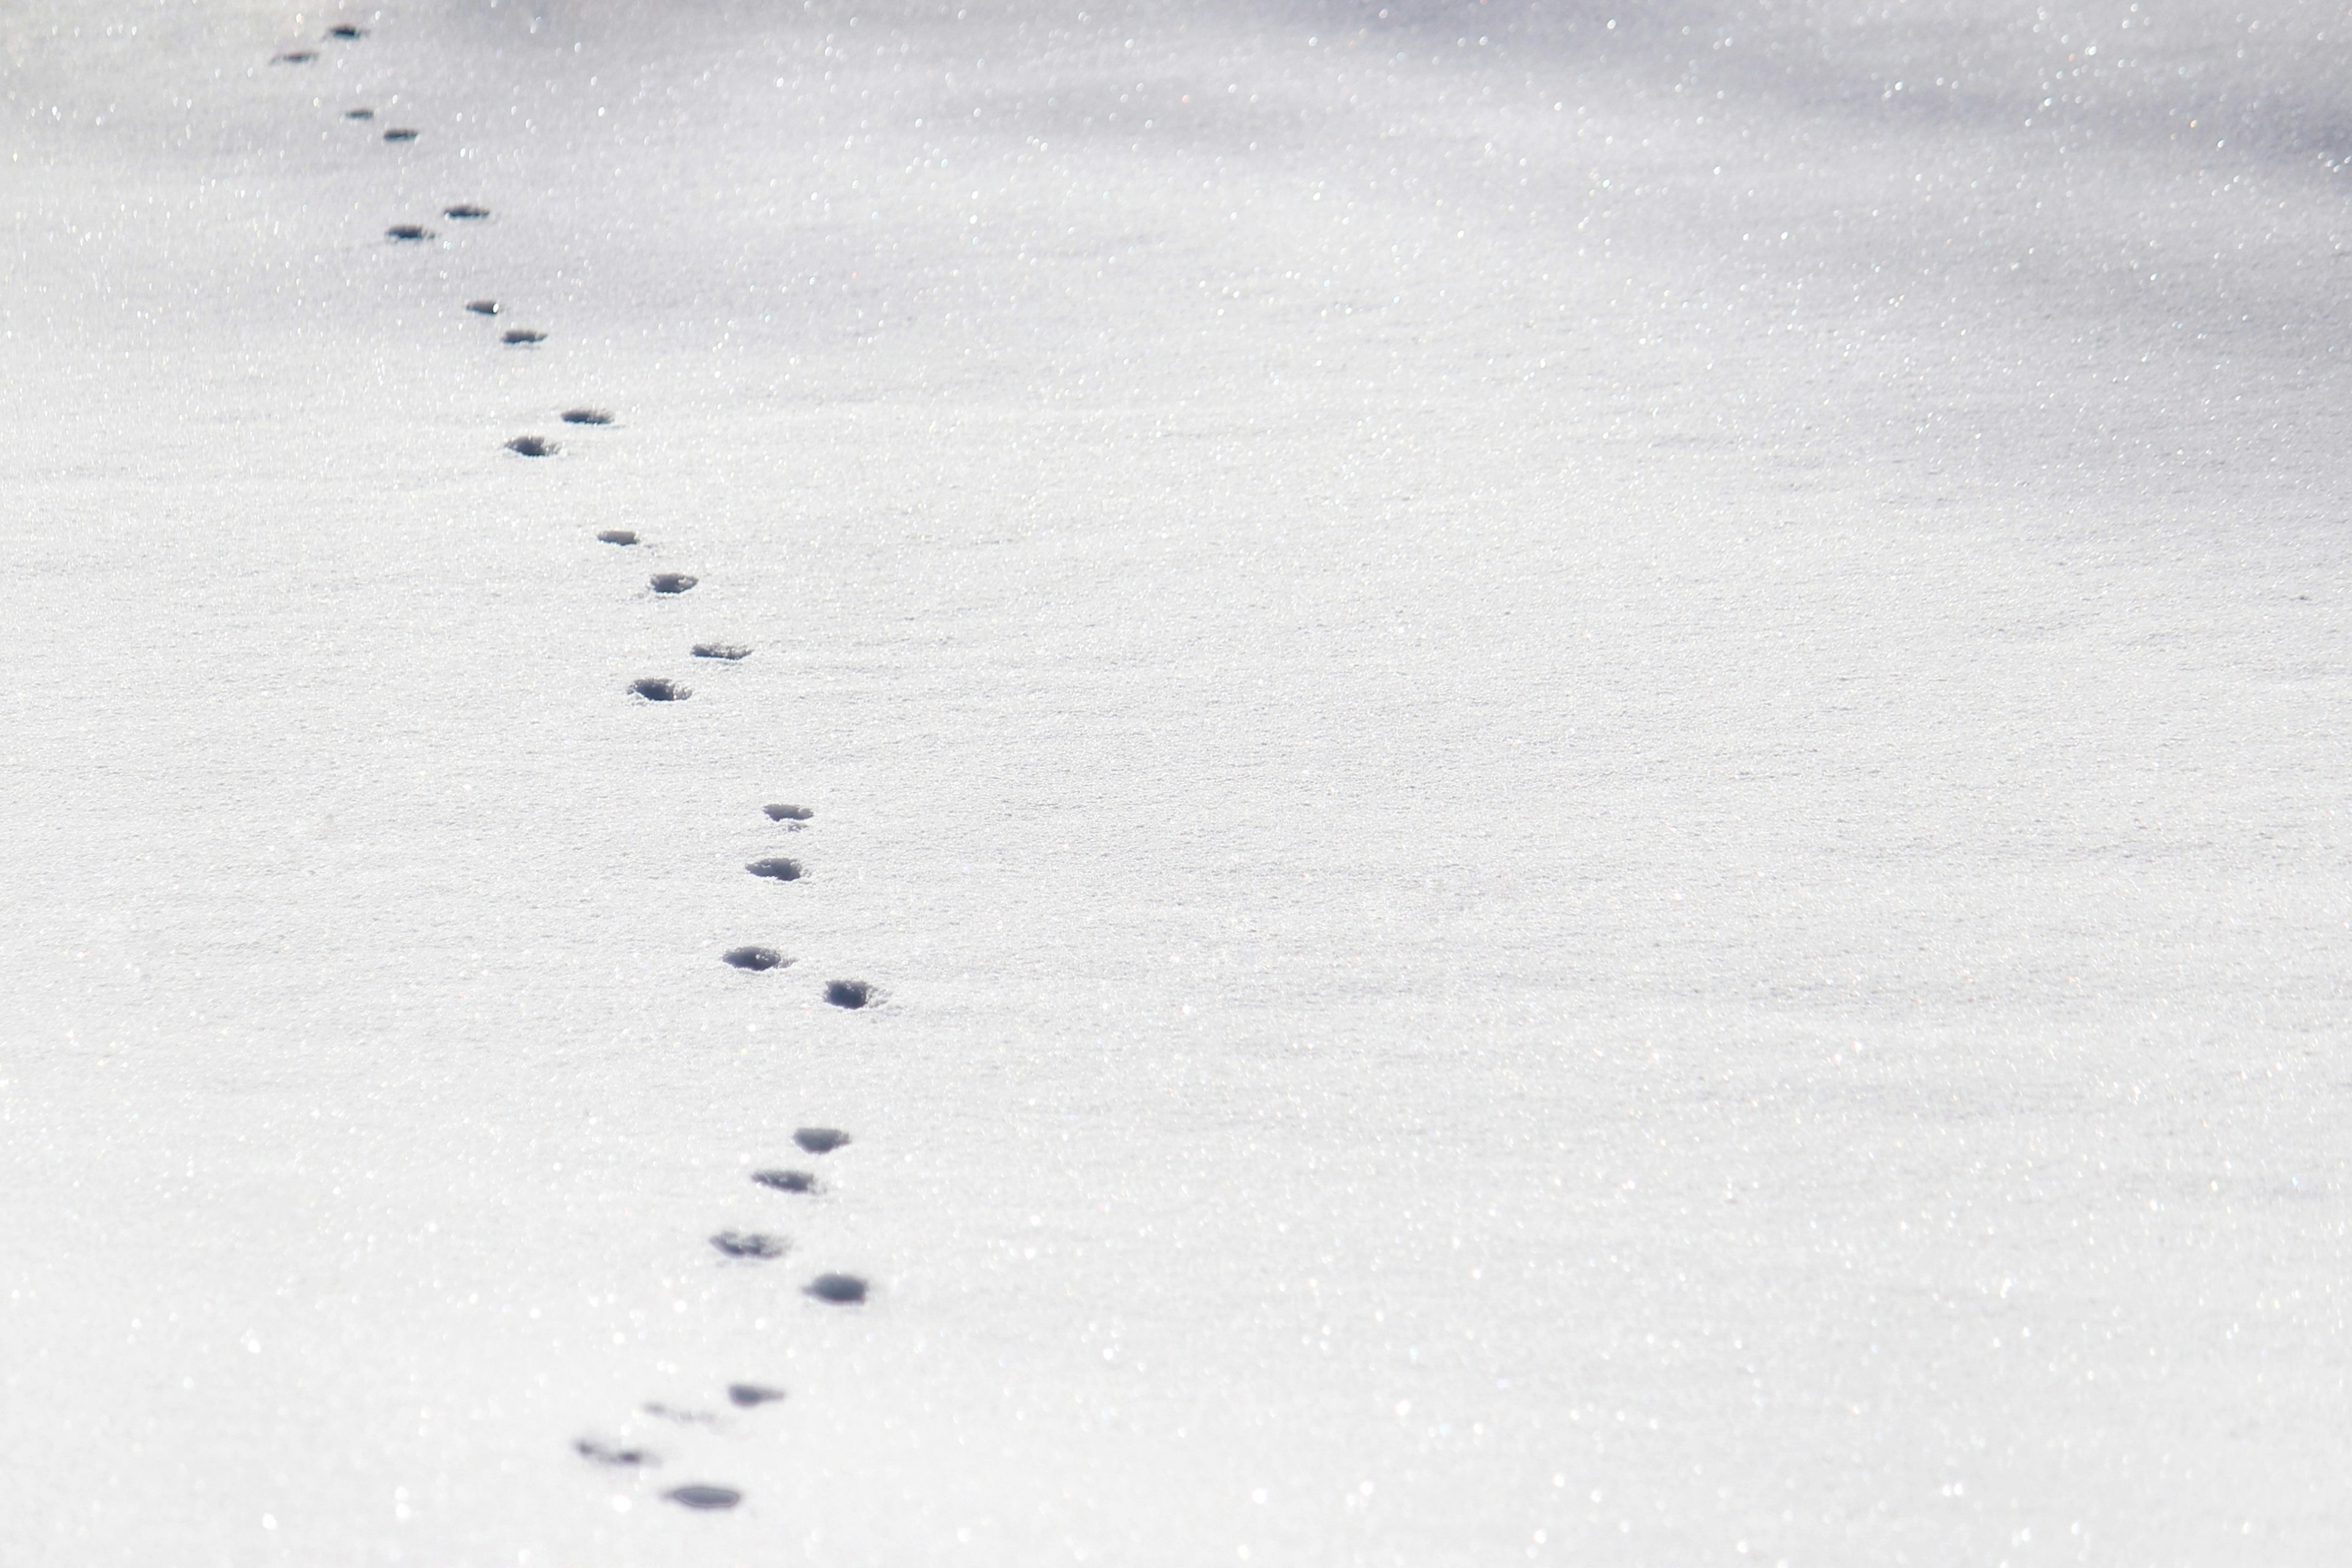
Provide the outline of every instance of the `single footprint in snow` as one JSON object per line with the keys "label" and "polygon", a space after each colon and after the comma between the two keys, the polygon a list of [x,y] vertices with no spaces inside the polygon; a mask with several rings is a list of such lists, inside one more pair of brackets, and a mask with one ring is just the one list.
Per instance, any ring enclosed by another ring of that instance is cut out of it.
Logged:
{"label": "single footprint in snow", "polygon": [[668,595],[679,595],[691,590],[698,584],[698,579],[689,574],[670,573],[655,574],[650,580],[650,586],[656,594]]}
{"label": "single footprint in snow", "polygon": [[496,300],[469,300],[465,308],[470,312],[488,317],[495,317],[500,313],[501,307]]}
{"label": "single footprint in snow", "polygon": [[730,1402],[739,1407],[751,1408],[786,1398],[784,1391],[763,1385],[745,1383],[729,1384],[728,1392]]}
{"label": "single footprint in snow", "polygon": [[742,1494],[735,1489],[706,1484],[692,1484],[675,1489],[664,1494],[670,1500],[688,1509],[698,1510],[720,1510],[732,1509],[740,1502]]}
{"label": "single footprint in snow", "polygon": [[555,454],[561,449],[559,446],[535,435],[527,435],[513,438],[505,444],[507,449],[527,458],[541,458]]}
{"label": "single footprint in snow", "polygon": [[816,1300],[831,1304],[859,1304],[866,1299],[867,1286],[866,1281],[856,1276],[835,1273],[826,1273],[818,1277],[804,1287],[804,1293]]}
{"label": "single footprint in snow", "polygon": [[850,1143],[853,1140],[847,1132],[837,1129],[811,1127],[797,1130],[793,1135],[793,1142],[804,1152],[820,1155],[826,1154]]}
{"label": "single footprint in snow", "polygon": [[791,961],[773,949],[762,946],[744,946],[730,950],[722,955],[722,961],[732,967],[752,972],[763,972],[789,964]]}
{"label": "single footprint in snow", "polygon": [[385,131],[383,135],[383,140],[387,142],[395,143],[404,143],[413,142],[417,139],[420,132],[412,128],[393,128]]}
{"label": "single footprint in snow", "polygon": [[501,340],[506,344],[518,346],[536,344],[544,341],[548,335],[545,331],[527,329],[510,329],[502,333]]}
{"label": "single footprint in snow", "polygon": [[455,220],[471,220],[486,218],[490,215],[488,209],[471,204],[460,204],[445,208],[444,216]]}
{"label": "single footprint in snow", "polygon": [[790,1194],[815,1194],[822,1190],[817,1179],[810,1173],[778,1169],[755,1172],[751,1178],[755,1184],[770,1189]]}
{"label": "single footprint in snow", "polygon": [[385,231],[387,237],[394,242],[406,243],[419,242],[435,237],[434,233],[419,225],[408,224],[399,224],[388,227]]}
{"label": "single footprint in snow", "polygon": [[825,990],[825,1000],[831,1005],[853,1010],[864,1008],[877,998],[877,994],[868,983],[854,980],[836,980],[828,982]]}
{"label": "single footprint in snow", "polygon": [[630,689],[635,695],[648,701],[666,702],[685,700],[691,696],[691,689],[664,678],[643,678],[632,682]]}
{"label": "single footprint in snow", "polygon": [[646,1450],[634,1447],[621,1448],[610,1447],[592,1439],[583,1438],[575,1441],[574,1447],[580,1456],[594,1463],[616,1467],[646,1467],[659,1464],[658,1457]]}
{"label": "single footprint in snow", "polygon": [[308,49],[290,49],[279,53],[273,58],[273,63],[300,64],[311,62],[318,57],[316,51]]}
{"label": "single footprint in snow", "polygon": [[601,426],[612,424],[614,416],[606,410],[585,407],[578,407],[563,411],[561,416],[563,422],[573,425]]}
{"label": "single footprint in snow", "polygon": [[595,537],[600,542],[617,546],[635,546],[639,542],[639,536],[631,530],[606,530],[597,533]]}
{"label": "single footprint in snow", "polygon": [[801,826],[813,818],[814,811],[806,807],[792,805],[777,804],[765,806],[764,811],[770,821],[790,825],[793,830],[798,830]]}
{"label": "single footprint in snow", "polygon": [[356,25],[349,24],[339,24],[330,27],[327,31],[327,37],[340,39],[352,40],[360,38],[365,36],[366,29]]}
{"label": "single footprint in snow", "polygon": [[753,876],[787,882],[800,879],[804,874],[804,868],[796,860],[780,857],[770,857],[748,863],[745,868]]}
{"label": "single footprint in snow", "polygon": [[788,1252],[790,1246],[788,1239],[763,1234],[726,1230],[712,1236],[709,1240],[712,1247],[730,1258],[754,1260],[769,1260],[781,1258]]}
{"label": "single footprint in snow", "polygon": [[343,117],[352,121],[372,121],[375,115],[373,110],[369,108],[354,108],[344,111]]}
{"label": "single footprint in snow", "polygon": [[713,1427],[717,1425],[716,1417],[705,1412],[680,1409],[657,1402],[650,1402],[640,1406],[646,1413],[660,1418],[680,1424]]}
{"label": "single footprint in snow", "polygon": [[754,650],[748,646],[724,643],[707,642],[695,644],[691,651],[694,657],[728,661],[739,661],[750,656]]}

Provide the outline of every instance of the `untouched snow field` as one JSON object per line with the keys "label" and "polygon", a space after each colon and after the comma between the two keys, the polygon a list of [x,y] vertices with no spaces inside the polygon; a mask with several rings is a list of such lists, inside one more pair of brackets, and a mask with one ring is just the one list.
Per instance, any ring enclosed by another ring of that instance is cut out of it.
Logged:
{"label": "untouched snow field", "polygon": [[[572,1568],[759,1564],[2335,1564],[2352,1559],[2346,1217],[2352,934],[2345,532],[2352,489],[2352,18],[2336,4],[1318,3],[451,0],[340,11],[181,0],[0,3],[0,644],[8,707],[0,782],[0,1563]],[[827,1273],[867,1282],[862,1304],[806,1294]]]}

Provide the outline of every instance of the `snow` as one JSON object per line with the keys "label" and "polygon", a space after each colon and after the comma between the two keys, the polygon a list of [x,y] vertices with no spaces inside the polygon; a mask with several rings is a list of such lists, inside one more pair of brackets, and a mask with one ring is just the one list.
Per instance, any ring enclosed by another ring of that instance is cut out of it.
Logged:
{"label": "snow", "polygon": [[[0,1563],[235,1564],[2339,1563],[2346,1554],[2347,753],[2345,256],[2352,22],[2320,5],[1199,4],[444,0],[331,13],[245,0],[21,0],[3,12],[0,623],[9,701],[0,845]],[[870,1283],[862,1304],[803,1292],[836,1272]],[[737,1508],[677,1507],[685,1486],[740,1489]]]}

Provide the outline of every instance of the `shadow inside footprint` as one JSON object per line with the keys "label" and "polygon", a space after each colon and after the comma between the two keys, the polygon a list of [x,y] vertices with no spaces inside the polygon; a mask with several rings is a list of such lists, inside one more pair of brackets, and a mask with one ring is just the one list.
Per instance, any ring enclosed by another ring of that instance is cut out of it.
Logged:
{"label": "shadow inside footprint", "polygon": [[634,546],[639,542],[639,537],[635,531],[625,530],[606,530],[597,533],[595,537],[600,542],[617,546]]}
{"label": "shadow inside footprint", "polygon": [[643,678],[632,682],[630,689],[635,695],[648,701],[667,702],[684,700],[691,696],[691,689],[664,678]]}
{"label": "shadow inside footprint", "polygon": [[698,579],[689,574],[668,573],[653,574],[649,584],[656,594],[672,595],[686,593],[697,585]]}
{"label": "shadow inside footprint", "polygon": [[505,444],[507,449],[527,458],[541,458],[551,455],[560,450],[560,446],[534,434],[515,437]]}
{"label": "shadow inside footprint", "polygon": [[300,49],[282,51],[273,58],[273,63],[303,64],[315,60],[317,54],[315,50]]}
{"label": "shadow inside footprint", "polygon": [[786,1398],[785,1391],[758,1384],[738,1383],[730,1384],[728,1392],[731,1403],[740,1407],[750,1408]]}
{"label": "shadow inside footprint", "polygon": [[352,121],[372,121],[375,115],[372,108],[355,108],[344,111],[343,118]]}
{"label": "shadow inside footprint", "polygon": [[486,218],[490,215],[488,209],[471,204],[460,204],[445,208],[444,216],[455,220],[471,220]]}
{"label": "shadow inside footprint", "polygon": [[824,999],[831,1005],[853,1010],[863,1008],[875,999],[876,994],[869,983],[852,980],[835,980],[827,983]]}
{"label": "shadow inside footprint", "polygon": [[741,1501],[741,1494],[738,1489],[719,1486],[696,1484],[677,1488],[664,1494],[669,1500],[688,1509],[698,1510],[718,1510],[733,1509]]}
{"label": "shadow inside footprint", "polygon": [[339,24],[330,27],[327,31],[327,36],[338,39],[353,40],[364,37],[366,30],[361,26],[350,24]]}
{"label": "shadow inside footprint", "polygon": [[417,139],[420,132],[412,128],[392,128],[383,132],[383,140],[387,142],[399,143],[410,142]]}
{"label": "shadow inside footprint", "polygon": [[613,423],[613,416],[608,411],[585,407],[564,410],[561,416],[565,424],[603,426]]}
{"label": "shadow inside footprint", "polygon": [[419,242],[434,237],[433,232],[418,225],[401,224],[389,226],[385,231],[386,237],[393,241],[399,243]]}
{"label": "shadow inside footprint", "polygon": [[730,950],[722,955],[722,961],[732,967],[753,972],[765,972],[786,964],[791,962],[774,949],[760,946],[745,946]]}
{"label": "shadow inside footprint", "polygon": [[710,1245],[728,1258],[752,1260],[767,1260],[782,1258],[789,1251],[790,1242],[784,1238],[761,1234],[728,1230],[710,1237]]}
{"label": "shadow inside footprint", "polygon": [[823,1155],[852,1142],[851,1135],[843,1131],[828,1128],[801,1128],[793,1136],[797,1146],[806,1152]]}
{"label": "shadow inside footprint", "polygon": [[729,661],[739,661],[750,656],[753,650],[748,646],[723,643],[707,642],[696,644],[691,650],[694,657]]}
{"label": "shadow inside footprint", "polygon": [[765,815],[772,821],[782,822],[785,821],[804,822],[812,819],[814,814],[812,809],[793,805],[770,805],[764,807]]}
{"label": "shadow inside footprint", "polygon": [[804,1288],[804,1293],[816,1300],[832,1304],[861,1304],[867,1297],[867,1285],[861,1278],[845,1274],[829,1273],[818,1277]]}
{"label": "shadow inside footprint", "polygon": [[616,1467],[646,1467],[659,1464],[658,1458],[647,1450],[634,1447],[615,1448],[584,1437],[576,1441],[573,1447],[580,1456],[594,1463]]}
{"label": "shadow inside footprint", "polygon": [[764,1170],[753,1173],[751,1179],[756,1184],[773,1190],[792,1194],[814,1194],[821,1190],[816,1178],[809,1173],[787,1170]]}
{"label": "shadow inside footprint", "polygon": [[501,307],[496,300],[478,300],[467,302],[466,309],[470,312],[488,317],[494,317],[499,314]]}
{"label": "shadow inside footprint", "polygon": [[545,331],[527,329],[510,329],[502,333],[501,340],[505,344],[520,346],[534,344],[543,342],[548,335]]}
{"label": "shadow inside footprint", "polygon": [[799,879],[804,875],[804,868],[797,861],[787,858],[771,857],[751,862],[744,868],[754,876],[788,882]]}

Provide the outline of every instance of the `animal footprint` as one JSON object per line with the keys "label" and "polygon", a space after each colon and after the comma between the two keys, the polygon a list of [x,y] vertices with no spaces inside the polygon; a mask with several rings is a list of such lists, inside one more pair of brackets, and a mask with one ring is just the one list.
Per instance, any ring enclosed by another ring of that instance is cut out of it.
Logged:
{"label": "animal footprint", "polygon": [[669,595],[683,594],[694,588],[698,581],[696,577],[683,574],[664,573],[654,574],[650,580],[650,585],[656,594]]}
{"label": "animal footprint", "polygon": [[804,868],[798,861],[787,858],[772,857],[752,861],[746,866],[746,870],[757,877],[789,882],[799,879],[804,875]]}
{"label": "animal footprint", "polygon": [[545,331],[527,329],[509,329],[503,333],[501,340],[506,344],[518,346],[534,344],[543,342],[548,335]]}
{"label": "animal footprint", "polygon": [[337,39],[354,40],[365,36],[366,29],[352,24],[339,24],[328,28],[327,36]]}
{"label": "animal footprint", "polygon": [[414,142],[419,136],[419,132],[412,128],[393,128],[385,131],[383,136],[383,141],[390,143],[403,143]]}
{"label": "animal footprint", "polygon": [[445,208],[444,216],[455,220],[473,220],[486,218],[490,215],[488,209],[470,204],[461,204]]}
{"label": "animal footprint", "polygon": [[631,1468],[654,1466],[659,1463],[658,1457],[640,1447],[615,1448],[591,1439],[583,1438],[575,1441],[574,1448],[580,1456],[593,1462],[608,1466]]}
{"label": "animal footprint", "polygon": [[496,300],[478,300],[467,302],[466,309],[470,312],[488,317],[495,317],[500,313],[500,306]]}
{"label": "animal footprint", "polygon": [[630,689],[637,696],[649,701],[666,702],[685,700],[691,696],[691,689],[664,678],[643,678],[632,682]]}
{"label": "animal footprint", "polygon": [[534,434],[515,437],[505,444],[507,449],[527,458],[541,458],[554,454],[560,450],[560,446]]}
{"label": "animal footprint", "polygon": [[786,1395],[783,1391],[759,1384],[738,1383],[730,1384],[728,1392],[730,1402],[739,1407],[749,1408],[784,1399]]}
{"label": "animal footprint", "polygon": [[787,1170],[764,1170],[753,1173],[751,1180],[756,1184],[773,1190],[792,1194],[815,1194],[822,1190],[817,1179],[809,1173]]}
{"label": "animal footprint", "polygon": [[867,1294],[867,1282],[857,1277],[845,1274],[828,1273],[818,1277],[804,1287],[804,1293],[818,1300],[837,1305],[864,1303]]}
{"label": "animal footprint", "polygon": [[709,1239],[713,1247],[730,1258],[755,1260],[770,1260],[784,1256],[791,1246],[785,1238],[757,1233],[748,1233],[728,1230],[716,1234]]}
{"label": "animal footprint", "polygon": [[343,118],[352,121],[372,121],[375,115],[373,110],[369,108],[354,108],[344,111]]}
{"label": "animal footprint", "polygon": [[730,661],[739,661],[750,656],[753,649],[746,646],[722,643],[698,643],[691,649],[693,657]]}
{"label": "animal footprint", "polygon": [[826,1154],[848,1144],[853,1141],[850,1134],[843,1131],[828,1128],[801,1128],[794,1132],[793,1141],[803,1152],[819,1155]]}
{"label": "animal footprint", "polygon": [[831,1005],[853,1010],[864,1008],[877,998],[877,992],[866,982],[852,980],[836,980],[826,983],[825,1000]]}
{"label": "animal footprint", "polygon": [[722,1510],[735,1508],[741,1501],[741,1493],[735,1489],[706,1484],[692,1484],[675,1489],[664,1494],[666,1498],[688,1509],[698,1510]]}
{"label": "animal footprint", "polygon": [[310,63],[317,58],[316,51],[306,49],[294,49],[281,52],[273,58],[273,63],[298,64]]}
{"label": "animal footprint", "polygon": [[565,410],[561,416],[564,423],[574,425],[603,426],[613,423],[613,416],[607,411],[593,408],[580,407]]}
{"label": "animal footprint", "polygon": [[435,237],[434,233],[421,226],[411,224],[399,224],[388,227],[385,232],[387,237],[395,242],[409,243],[424,241]]}
{"label": "animal footprint", "polygon": [[639,537],[635,532],[626,530],[606,530],[597,533],[595,537],[600,542],[617,546],[634,546],[639,542]]}
{"label": "animal footprint", "polygon": [[765,806],[764,811],[769,819],[775,822],[790,822],[797,825],[812,819],[814,814],[812,809],[798,805],[777,804]]}
{"label": "animal footprint", "polygon": [[789,964],[791,961],[773,949],[761,946],[745,946],[730,950],[722,955],[722,961],[730,966],[751,972],[763,972]]}

